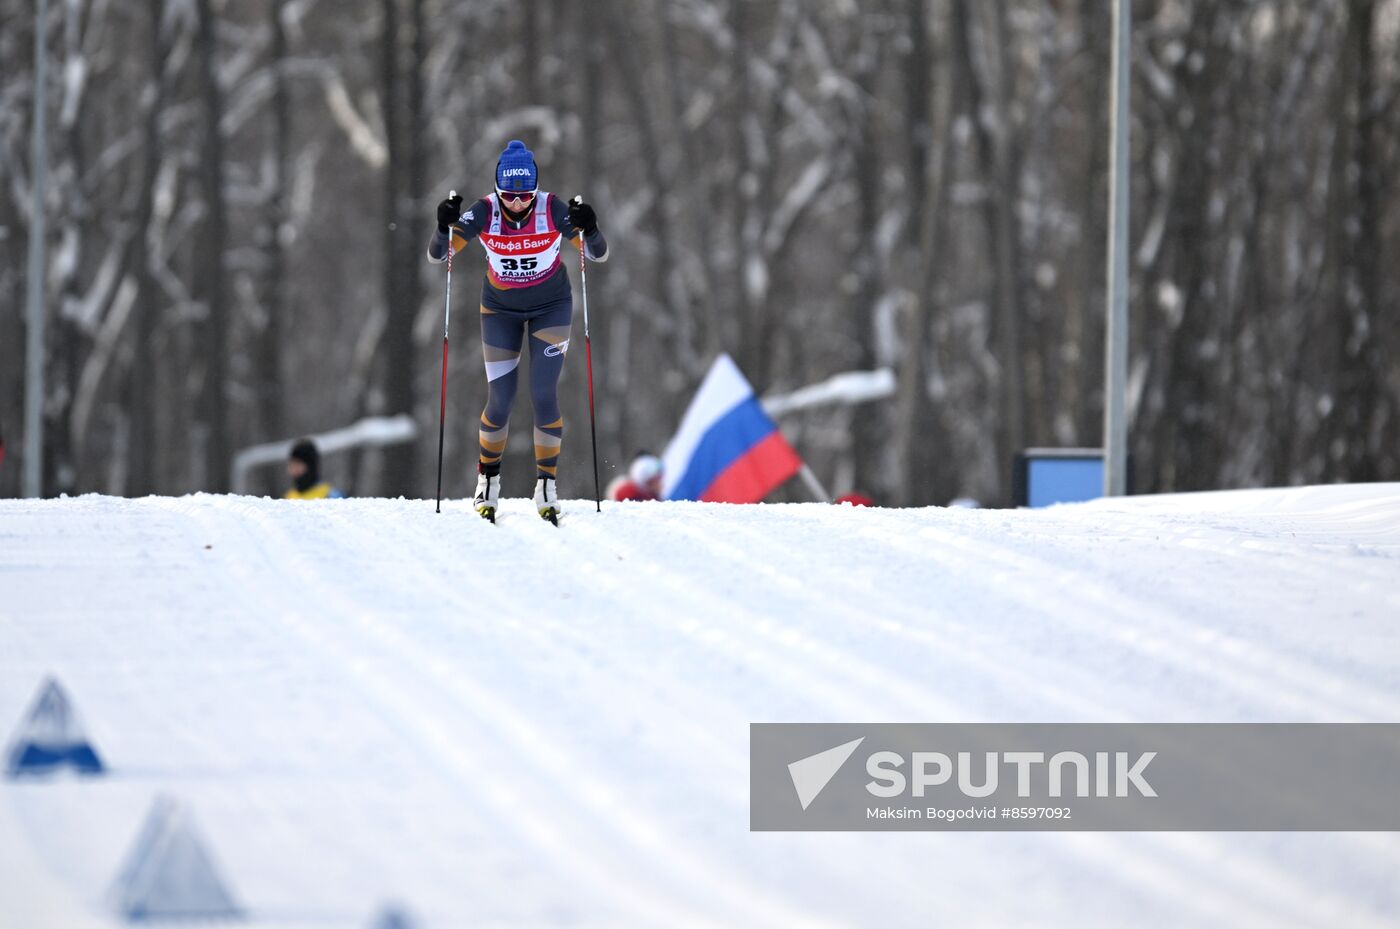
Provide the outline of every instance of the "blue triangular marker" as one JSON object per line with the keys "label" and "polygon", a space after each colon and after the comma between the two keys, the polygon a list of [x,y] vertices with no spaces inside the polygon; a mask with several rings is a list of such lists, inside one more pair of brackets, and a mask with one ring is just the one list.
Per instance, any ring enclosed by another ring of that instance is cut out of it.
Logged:
{"label": "blue triangular marker", "polygon": [[418,925],[404,908],[396,904],[389,904],[382,909],[370,925],[370,929],[417,929]]}
{"label": "blue triangular marker", "polygon": [[6,771],[9,777],[50,773],[69,766],[84,775],[102,774],[105,767],[85,734],[67,693],[55,679],[49,677],[44,682],[19,727],[7,755]]}

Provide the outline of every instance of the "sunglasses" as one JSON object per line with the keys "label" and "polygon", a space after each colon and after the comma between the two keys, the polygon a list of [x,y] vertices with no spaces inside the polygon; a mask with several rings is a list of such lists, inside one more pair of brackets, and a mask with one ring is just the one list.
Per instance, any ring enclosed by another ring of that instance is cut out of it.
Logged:
{"label": "sunglasses", "polygon": [[497,196],[504,203],[517,206],[527,204],[533,201],[536,195],[536,191],[503,191],[497,187]]}

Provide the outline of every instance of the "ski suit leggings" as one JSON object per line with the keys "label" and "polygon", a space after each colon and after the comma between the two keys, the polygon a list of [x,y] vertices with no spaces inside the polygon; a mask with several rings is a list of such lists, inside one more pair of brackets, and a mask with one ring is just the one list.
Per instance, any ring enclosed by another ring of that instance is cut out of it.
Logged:
{"label": "ski suit leggings", "polygon": [[555,477],[562,440],[563,422],[557,396],[557,387],[563,368],[571,332],[572,304],[571,295],[529,315],[508,313],[481,306],[481,323],[484,361],[488,382],[487,402],[481,416],[479,460],[483,474],[498,473],[508,434],[509,418],[518,383],[520,355],[528,332],[530,362],[529,379],[534,418],[534,449],[539,476]]}

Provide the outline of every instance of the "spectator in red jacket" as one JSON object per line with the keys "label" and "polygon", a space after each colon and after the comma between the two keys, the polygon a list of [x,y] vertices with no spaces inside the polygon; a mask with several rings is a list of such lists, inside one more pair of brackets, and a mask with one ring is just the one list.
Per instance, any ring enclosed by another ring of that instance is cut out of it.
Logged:
{"label": "spectator in red jacket", "polygon": [[837,505],[846,505],[858,507],[871,507],[875,506],[874,500],[868,496],[858,492],[850,492],[839,497],[833,502]]}
{"label": "spectator in red jacket", "polygon": [[627,477],[613,482],[608,489],[609,498],[616,501],[641,501],[661,499],[661,495],[663,468],[660,459],[652,454],[643,451],[636,456],[629,467]]}

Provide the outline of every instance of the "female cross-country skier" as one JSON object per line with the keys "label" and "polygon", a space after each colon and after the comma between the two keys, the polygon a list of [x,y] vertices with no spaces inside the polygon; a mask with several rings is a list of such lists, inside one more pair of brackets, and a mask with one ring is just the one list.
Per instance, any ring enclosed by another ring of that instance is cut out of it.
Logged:
{"label": "female cross-country skier", "polygon": [[573,293],[560,252],[563,239],[576,242],[590,261],[601,262],[607,259],[607,243],[598,228],[595,210],[584,202],[567,202],[538,188],[538,174],[534,156],[521,141],[513,140],[500,155],[495,172],[495,192],[476,201],[464,214],[460,195],[442,201],[437,208],[437,231],[428,248],[429,259],[436,263],[446,259],[450,234],[455,253],[474,237],[480,241],[489,259],[481,297],[481,325],[488,394],[480,422],[478,480],[474,502],[478,514],[494,522],[499,497],[501,459],[506,446],[510,411],[517,387],[519,362],[528,333],[537,479],[533,498],[540,516],[556,523],[560,512],[556,489],[556,474],[564,427],[556,392],[570,338]]}

